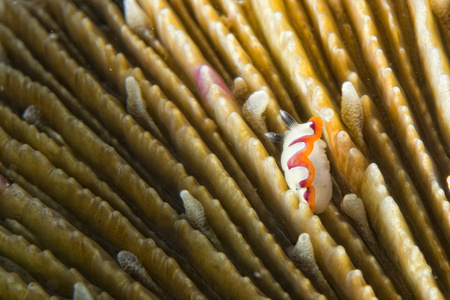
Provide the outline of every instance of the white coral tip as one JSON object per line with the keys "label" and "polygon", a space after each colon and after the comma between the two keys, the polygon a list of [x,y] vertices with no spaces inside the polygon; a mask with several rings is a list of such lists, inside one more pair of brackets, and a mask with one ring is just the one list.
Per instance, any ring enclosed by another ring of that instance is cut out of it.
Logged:
{"label": "white coral tip", "polygon": [[132,28],[136,28],[136,27],[148,25],[148,21],[147,17],[144,12],[139,6],[136,2],[135,0],[124,0],[124,12],[126,23]]}
{"label": "white coral tip", "polygon": [[263,114],[265,111],[267,107],[269,100],[269,95],[264,91],[255,91],[257,92],[252,93],[248,99],[247,100],[246,104],[246,108],[251,114],[255,116],[259,116]]}

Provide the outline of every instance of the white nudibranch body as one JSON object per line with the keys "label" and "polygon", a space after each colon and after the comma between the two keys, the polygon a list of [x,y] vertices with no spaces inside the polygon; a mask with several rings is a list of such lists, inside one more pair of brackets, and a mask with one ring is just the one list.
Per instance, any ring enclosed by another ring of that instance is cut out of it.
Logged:
{"label": "white nudibranch body", "polygon": [[277,142],[283,142],[283,151],[281,157],[281,163],[285,176],[286,181],[290,189],[296,192],[300,198],[307,202],[313,212],[320,213],[324,211],[331,199],[332,191],[332,187],[329,162],[325,152],[326,143],[320,139],[321,136],[323,123],[321,117],[312,117],[307,123],[299,124],[287,113],[281,110],[281,115],[284,122],[289,126],[290,130],[286,131],[284,135],[273,133],[267,133],[266,136],[271,140]]}

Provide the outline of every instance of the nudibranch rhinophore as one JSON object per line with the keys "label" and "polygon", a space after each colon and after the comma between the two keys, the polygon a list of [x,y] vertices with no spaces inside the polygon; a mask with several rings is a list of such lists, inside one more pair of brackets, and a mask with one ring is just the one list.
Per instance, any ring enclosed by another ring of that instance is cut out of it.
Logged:
{"label": "nudibranch rhinophore", "polygon": [[281,117],[290,130],[286,131],[284,135],[271,132],[265,134],[273,142],[283,142],[283,151],[281,157],[281,163],[285,176],[286,181],[290,189],[296,192],[300,199],[304,199],[309,205],[312,211],[316,213],[320,213],[324,211],[331,199],[332,191],[332,187],[329,162],[325,152],[326,144],[321,138],[323,122],[320,117],[311,117],[308,122],[301,124],[297,123],[294,118],[284,111],[280,110]]}

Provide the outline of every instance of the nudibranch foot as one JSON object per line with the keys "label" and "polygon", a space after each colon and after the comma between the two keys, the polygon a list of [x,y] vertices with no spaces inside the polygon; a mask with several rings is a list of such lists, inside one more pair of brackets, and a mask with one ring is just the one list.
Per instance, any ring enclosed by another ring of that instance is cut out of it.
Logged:
{"label": "nudibranch foot", "polygon": [[322,132],[323,120],[319,117],[312,117],[307,123],[301,124],[297,123],[294,118],[284,111],[280,110],[280,114],[282,119],[290,129],[283,134],[279,134],[271,132],[266,133],[266,137],[274,142],[283,142],[283,151],[281,157],[281,163],[285,176],[286,181],[290,189],[295,191],[300,198],[307,201],[312,211],[319,214],[325,210],[331,198],[332,188],[329,162],[325,152],[326,143],[320,140]]}

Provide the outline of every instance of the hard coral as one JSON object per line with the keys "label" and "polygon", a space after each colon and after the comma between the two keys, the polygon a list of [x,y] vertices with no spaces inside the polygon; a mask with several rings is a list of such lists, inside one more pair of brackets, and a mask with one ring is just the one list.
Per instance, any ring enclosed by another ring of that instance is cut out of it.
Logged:
{"label": "hard coral", "polygon": [[[0,256],[0,298],[48,299],[54,297],[140,299],[220,299],[322,299],[326,297],[350,299],[446,298],[450,297],[450,209],[448,184],[450,171],[448,13],[444,1],[336,0],[243,0],[125,0],[124,4],[106,0],[16,1],[0,0]],[[287,185],[280,167],[281,149],[266,138],[266,131],[281,133],[287,130],[279,111],[286,111],[300,124],[312,117],[321,118],[333,183],[332,202],[317,216]]]}

